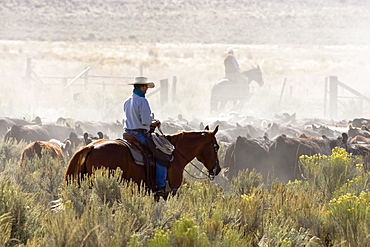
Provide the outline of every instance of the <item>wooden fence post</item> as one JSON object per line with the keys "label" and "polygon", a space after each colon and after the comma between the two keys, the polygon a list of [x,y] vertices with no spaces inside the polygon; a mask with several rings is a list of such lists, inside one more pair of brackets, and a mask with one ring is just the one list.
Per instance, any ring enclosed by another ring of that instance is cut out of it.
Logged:
{"label": "wooden fence post", "polygon": [[329,83],[330,101],[330,116],[333,120],[333,118],[337,118],[338,100],[338,77],[334,76],[330,76],[329,79]]}
{"label": "wooden fence post", "polygon": [[84,88],[87,89],[88,85],[87,87],[88,83],[88,70],[87,70],[84,76]]}
{"label": "wooden fence post", "polygon": [[161,90],[160,91],[160,99],[162,103],[167,103],[168,101],[168,79],[164,79],[160,80],[160,86]]}
{"label": "wooden fence post", "polygon": [[27,83],[30,84],[31,82],[32,66],[32,59],[28,57],[27,59],[26,76]]}
{"label": "wooden fence post", "polygon": [[279,100],[279,104],[278,102],[279,106],[281,103],[283,94],[287,79],[285,77],[283,84],[280,95]]}
{"label": "wooden fence post", "polygon": [[172,102],[175,102],[176,100],[176,91],[177,81],[177,77],[175,76],[173,76],[172,91]]}

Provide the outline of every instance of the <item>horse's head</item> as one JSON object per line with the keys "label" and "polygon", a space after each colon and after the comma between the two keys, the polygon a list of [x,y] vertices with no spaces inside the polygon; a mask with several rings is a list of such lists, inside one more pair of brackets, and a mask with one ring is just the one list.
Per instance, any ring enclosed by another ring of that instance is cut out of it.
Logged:
{"label": "horse's head", "polygon": [[218,152],[219,146],[218,144],[215,136],[218,130],[219,125],[218,127],[217,125],[213,131],[209,131],[208,125],[207,127],[206,125],[204,133],[203,131],[204,137],[204,147],[202,152],[197,156],[195,157],[201,162],[202,162],[207,169],[209,174],[209,177],[212,181],[216,175],[218,175],[221,170],[220,163],[219,165]]}
{"label": "horse's head", "polygon": [[248,78],[250,82],[253,81],[257,82],[260,85],[258,86],[262,86],[264,85],[264,81],[262,76],[262,72],[259,66],[257,64],[257,67],[253,67],[252,65],[252,69],[248,70],[249,71],[244,71],[243,74]]}

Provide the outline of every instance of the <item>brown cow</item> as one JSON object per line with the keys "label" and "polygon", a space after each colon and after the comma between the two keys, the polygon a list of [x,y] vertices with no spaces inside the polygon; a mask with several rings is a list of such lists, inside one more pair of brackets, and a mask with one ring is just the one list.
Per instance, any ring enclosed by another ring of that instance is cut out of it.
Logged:
{"label": "brown cow", "polygon": [[303,133],[298,137],[300,138],[304,138],[317,139],[321,139],[321,137],[318,137],[314,136],[304,133]]}
{"label": "brown cow", "polygon": [[268,155],[269,153],[269,166],[274,176],[285,182],[296,179],[301,179],[302,172],[299,163],[299,157],[302,155],[310,155],[318,154],[331,155],[333,147],[341,147],[347,149],[346,145],[348,138],[347,134],[343,133],[341,137],[335,138],[328,138],[325,136],[319,139],[313,138],[290,138],[283,135],[276,138],[269,148]]}
{"label": "brown cow", "polygon": [[352,144],[370,144],[370,138],[360,135],[357,135],[351,139],[350,142]]}
{"label": "brown cow", "polygon": [[31,159],[33,159],[37,157],[40,159],[42,156],[42,150],[47,150],[53,158],[59,159],[62,161],[64,160],[67,155],[68,157],[68,152],[71,146],[71,142],[68,140],[64,143],[54,140],[50,140],[52,141],[36,141],[29,144],[24,148],[21,154],[19,161],[19,165],[22,167],[26,158]]}
{"label": "brown cow", "polygon": [[329,138],[324,135],[320,138],[312,136],[306,134],[302,134],[301,133],[300,138],[306,138],[310,139],[317,144],[318,144],[321,150],[321,154],[327,155],[331,155],[332,153],[332,149],[335,147],[340,147],[346,149],[347,149],[348,136],[347,133],[342,133],[342,136],[335,138]]}

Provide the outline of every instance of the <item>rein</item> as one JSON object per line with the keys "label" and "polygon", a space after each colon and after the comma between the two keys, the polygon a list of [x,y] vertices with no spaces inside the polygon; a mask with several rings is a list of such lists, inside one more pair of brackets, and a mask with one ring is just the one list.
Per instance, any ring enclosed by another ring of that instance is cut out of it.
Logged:
{"label": "rein", "polygon": [[[175,151],[177,151],[181,156],[183,158],[194,167],[203,174],[209,179],[212,181],[214,179],[214,175],[211,175],[204,172],[199,168],[190,160],[188,160],[181,152],[180,153],[176,147],[174,150]],[[205,178],[199,177],[197,177],[191,174],[184,168],[184,171],[190,176],[196,179],[203,179]],[[212,137],[212,141],[214,145],[215,151],[217,154],[217,147],[216,149],[217,144],[214,141]],[[157,127],[157,128],[163,136],[165,136],[164,135],[160,127]]]}
{"label": "rein", "polygon": [[[176,151],[189,163],[199,171],[203,174],[209,179],[212,181],[212,179],[213,181],[215,176],[210,174],[205,173],[202,169],[198,168],[194,163],[186,158],[182,153],[178,151],[178,149],[173,150]],[[196,179],[205,179],[202,177],[197,177],[191,174],[184,168],[184,171],[190,176]],[[217,154],[217,147],[216,149],[217,144],[214,141],[212,137],[212,141],[214,145],[215,151]]]}
{"label": "rein", "polygon": [[[175,148],[175,152],[177,150],[178,153],[189,163],[194,167],[208,178],[211,180],[215,179],[210,175],[204,172],[199,168],[191,161],[190,161],[186,158],[185,158],[183,154],[176,149]],[[184,168],[184,171],[190,176],[196,179],[205,179],[202,177],[197,177],[191,174]]]}

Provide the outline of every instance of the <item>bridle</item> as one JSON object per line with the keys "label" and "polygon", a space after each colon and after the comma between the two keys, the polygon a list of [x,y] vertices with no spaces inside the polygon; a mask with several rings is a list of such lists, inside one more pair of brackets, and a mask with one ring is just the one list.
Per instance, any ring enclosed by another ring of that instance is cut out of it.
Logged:
{"label": "bridle", "polygon": [[[204,172],[199,168],[191,161],[190,161],[180,152],[176,149],[173,151],[176,151],[189,163],[199,171],[212,181],[213,179],[214,181],[216,170],[217,170],[217,166],[219,166],[219,161],[217,158],[211,170],[208,171],[208,174]],[[219,146],[214,135],[212,135],[212,139],[214,151],[217,157]],[[196,179],[202,179],[204,178],[196,177],[188,172],[188,171],[184,169],[185,172],[190,176]]]}
{"label": "bridle", "polygon": [[[219,162],[218,157],[215,161],[211,171],[210,170],[208,176],[211,181],[214,180],[216,171],[219,166]],[[219,144],[218,146],[217,141],[214,134],[213,136],[212,134],[212,139],[214,151],[216,156],[217,157],[219,148]]]}
{"label": "bridle", "polygon": [[[264,84],[264,82],[262,78],[262,73],[260,68],[258,67],[253,67],[252,65],[252,69],[244,72],[242,73],[248,80],[248,84],[249,84],[253,81],[257,82],[259,86],[263,86]],[[259,75],[254,75],[257,73]]]}

